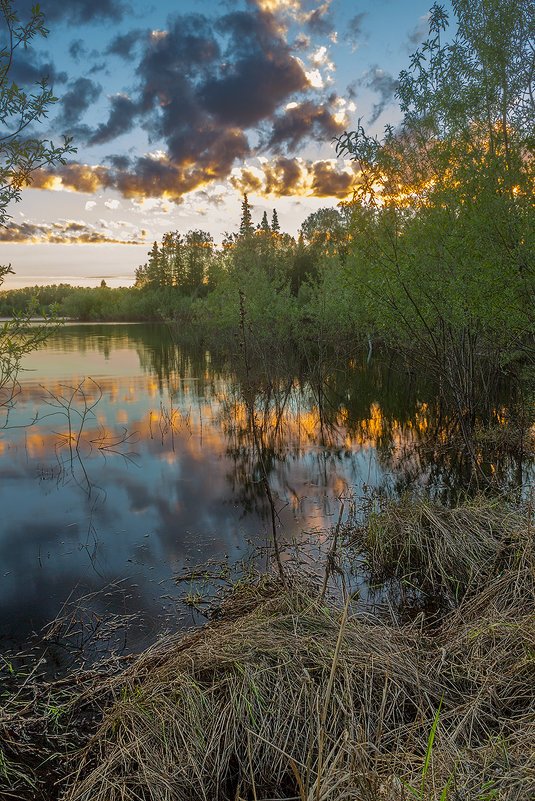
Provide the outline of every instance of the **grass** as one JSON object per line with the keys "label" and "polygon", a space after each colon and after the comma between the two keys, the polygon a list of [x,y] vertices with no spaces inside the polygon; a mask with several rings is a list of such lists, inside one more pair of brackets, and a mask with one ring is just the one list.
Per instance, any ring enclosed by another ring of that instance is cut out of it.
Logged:
{"label": "grass", "polygon": [[[482,499],[449,510],[421,502],[389,507],[357,534],[370,562],[397,553],[393,569],[423,586],[435,579],[448,594],[452,607],[439,618],[374,616],[353,598],[343,603],[323,597],[318,588],[295,577],[284,588],[279,580],[265,575],[241,584],[224,600],[218,618],[187,637],[171,637],[122,668],[109,666],[47,685],[28,681],[8,696],[0,712],[0,769],[6,777],[2,798],[66,801],[266,801],[273,798],[300,801],[400,801],[411,798],[433,801],[512,801],[535,798],[535,543],[530,516],[508,511],[504,504]],[[406,524],[410,546],[401,547],[403,520]],[[385,531],[399,538],[389,545]],[[436,541],[426,546],[424,532]]]}
{"label": "grass", "polygon": [[452,508],[424,500],[408,499],[392,502],[378,512],[372,512],[364,525],[355,529],[351,537],[366,555],[372,582],[389,585],[391,598],[396,597],[402,605],[418,597],[423,601],[429,599],[443,607],[453,608],[463,599],[478,591],[486,581],[499,574],[502,568],[509,563],[515,550],[525,547],[526,537],[530,540],[530,512],[526,515],[505,503],[502,497],[491,498],[482,495],[458,504]]}

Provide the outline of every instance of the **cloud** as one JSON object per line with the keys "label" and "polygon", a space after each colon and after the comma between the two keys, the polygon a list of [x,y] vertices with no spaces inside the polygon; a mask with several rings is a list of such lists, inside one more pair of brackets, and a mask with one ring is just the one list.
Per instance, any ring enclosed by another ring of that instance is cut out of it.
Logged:
{"label": "cloud", "polygon": [[334,30],[334,26],[330,16],[330,4],[331,0],[327,0],[325,2],[307,14],[302,14],[301,18],[304,23],[310,32],[317,35],[321,34],[325,35],[330,33]]}
{"label": "cloud", "polygon": [[251,0],[261,11],[271,14],[289,14],[295,18],[301,11],[301,4],[300,0]]}
{"label": "cloud", "polygon": [[14,243],[84,244],[100,244],[104,243],[125,244],[144,244],[144,232],[133,233],[127,238],[120,238],[105,230],[96,230],[95,227],[83,222],[66,220],[51,224],[24,222],[20,224],[12,224],[0,229],[0,241]]}
{"label": "cloud", "polygon": [[67,127],[72,127],[78,122],[90,105],[96,101],[100,95],[102,90],[100,86],[92,81],[88,78],[82,77],[71,83],[67,92],[63,93],[59,103],[60,109],[60,114],[57,121],[59,125]]}
{"label": "cloud", "polygon": [[223,57],[228,60],[228,66],[219,65],[216,75],[206,77],[200,88],[199,95],[206,110],[218,121],[235,126],[252,127],[273,114],[277,107],[289,96],[307,88],[307,81],[304,71],[292,54],[287,44],[280,36],[272,18],[268,15],[252,14],[248,12],[234,12],[219,19],[218,30],[231,38]]}
{"label": "cloud", "polygon": [[351,196],[360,174],[356,164],[341,163],[334,160],[322,160],[314,162],[295,158],[281,157],[273,161],[263,163],[259,169],[235,169],[230,180],[231,185],[240,192],[250,192],[262,196],[282,197],[293,196],[310,196],[342,200]]}
{"label": "cloud", "polygon": [[139,107],[129,96],[117,93],[109,98],[111,108],[110,109],[108,119],[105,123],[101,123],[96,130],[92,132],[88,139],[88,144],[91,145],[106,143],[131,130],[135,118],[139,112]]}
{"label": "cloud", "polygon": [[340,170],[336,163],[328,161],[315,162],[311,165],[312,179],[311,189],[314,196],[324,198],[332,197],[340,199],[344,199],[351,195],[356,182],[357,173],[356,170],[349,172],[345,170]]}
{"label": "cloud", "polygon": [[249,0],[250,4],[255,6],[261,11],[268,15],[272,15],[282,22],[286,18],[293,20],[301,25],[309,28],[310,32],[318,34],[327,34],[331,32],[333,28],[329,17],[330,11],[331,0],[326,0],[322,3],[309,10],[304,5],[310,5],[310,2],[306,3],[301,0]]}
{"label": "cloud", "polygon": [[82,39],[77,39],[72,41],[69,47],[69,53],[74,60],[78,61],[79,59],[87,54],[87,50]]}
{"label": "cloud", "polygon": [[[111,96],[108,118],[92,131],[88,144],[93,145],[109,142],[138,126],[146,130],[150,140],[164,144],[168,164],[141,159],[133,169],[109,156],[108,161],[128,187],[149,186],[152,180],[163,180],[171,197],[178,197],[210,179],[226,179],[236,162],[252,155],[248,132],[263,129],[265,141],[278,153],[285,138],[296,146],[311,138],[323,140],[340,131],[335,112],[327,104],[308,101],[294,114],[277,113],[292,98],[307,94],[311,85],[304,66],[294,55],[270,9],[282,4],[264,4],[241,11],[233,11],[213,19],[201,14],[178,15],[169,20],[166,30],[144,34],[138,30],[116,38],[109,49],[128,57],[135,42],[144,44],[135,73],[137,81],[129,96],[121,94]],[[312,56],[327,69],[331,68],[327,52],[319,49]],[[282,3],[286,10],[307,16],[299,3]],[[329,4],[325,3],[320,8],[322,14],[327,12]]]}
{"label": "cloud", "polygon": [[363,21],[366,16],[366,12],[361,12],[352,17],[347,24],[343,37],[345,41],[352,45],[352,49],[356,49],[362,37],[363,29],[362,25]]}
{"label": "cloud", "polygon": [[393,76],[374,64],[358,83],[371,89],[379,95],[379,101],[373,106],[371,116],[368,122],[370,125],[376,122],[385,109],[394,99],[399,83]]}
{"label": "cloud", "polygon": [[116,0],[70,0],[66,4],[65,0],[47,0],[45,10],[46,22],[55,21],[64,21],[71,25],[87,23],[100,20],[111,20],[115,22],[120,22],[130,7]]}
{"label": "cloud", "polygon": [[230,168],[228,164],[221,169],[222,175],[215,175],[212,166],[179,167],[167,158],[148,155],[130,162],[127,169],[71,163],[57,167],[52,171],[40,170],[35,173],[32,189],[61,189],[92,194],[99,190],[114,189],[124,197],[139,201],[153,198],[170,200],[176,203],[182,203],[185,194],[212,185],[217,180],[227,176],[231,186],[241,192],[248,191],[267,196],[310,196],[343,198],[350,194],[357,177],[358,170],[355,164],[333,160],[308,161],[298,158],[276,157],[271,160],[263,160],[260,167]]}
{"label": "cloud", "polygon": [[[335,94],[323,99],[311,91],[311,69],[328,73],[334,69],[327,47],[314,47],[310,55],[310,73],[289,44],[276,14],[289,15],[303,24],[330,14],[330,2],[314,5],[296,0],[248,0],[245,10],[232,10],[212,18],[199,13],[170,16],[165,30],[144,31],[137,29],[115,36],[107,51],[130,60],[137,46],[137,65],[129,71],[133,80],[128,94],[119,93],[109,96],[107,115],[89,133],[78,126],[90,146],[107,144],[135,129],[142,129],[157,152],[132,159],[112,147],[104,162],[95,166],[73,162],[36,173],[33,188],[60,189],[89,193],[111,188],[130,198],[167,198],[179,204],[188,193],[229,179],[236,165],[254,157],[260,142],[277,164],[274,176],[262,175],[262,183],[291,193],[298,172],[295,161],[283,159],[289,150],[297,152],[309,141],[327,142],[342,132],[347,123],[347,108],[341,106]],[[62,105],[64,116],[73,126],[97,97],[98,85],[85,76],[70,85]]]}
{"label": "cloud", "polygon": [[273,120],[271,132],[266,143],[269,148],[278,153],[285,149],[294,151],[306,140],[311,138],[325,141],[329,141],[344,131],[348,121],[346,117],[333,109],[328,102],[317,105],[310,100],[288,107],[283,114],[276,115]]}
{"label": "cloud", "polygon": [[429,30],[429,12],[420,17],[415,27],[408,33],[407,40],[407,48],[410,52],[422,42],[428,34]]}
{"label": "cloud", "polygon": [[68,82],[68,74],[64,71],[57,71],[52,61],[42,60],[40,56],[31,50],[19,50],[15,52],[15,57],[9,71],[9,79],[19,85],[27,86],[38,83],[44,78],[47,79],[49,87],[53,87],[55,83],[64,84]]}
{"label": "cloud", "polygon": [[55,190],[62,188],[93,195],[99,188],[108,188],[110,171],[107,167],[97,166],[92,166],[71,162],[65,165],[61,165],[54,171],[49,171],[42,169],[32,172],[30,188],[37,189]]}
{"label": "cloud", "polygon": [[129,61],[133,60],[135,56],[134,51],[136,46],[142,39],[146,37],[147,32],[141,29],[134,29],[125,34],[118,34],[112,41],[106,49],[105,54],[111,54],[116,55]]}

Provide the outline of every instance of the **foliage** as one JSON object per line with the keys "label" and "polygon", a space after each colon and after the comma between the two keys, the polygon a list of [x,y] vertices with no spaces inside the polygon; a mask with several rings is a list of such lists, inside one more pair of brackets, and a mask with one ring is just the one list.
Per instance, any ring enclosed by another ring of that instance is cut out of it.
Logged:
{"label": "foliage", "polygon": [[[64,156],[73,150],[70,140],[65,138],[62,145],[56,146],[50,141],[32,136],[32,126],[41,122],[46,118],[48,109],[56,100],[44,77],[32,92],[27,92],[11,80],[10,73],[20,51],[26,50],[35,37],[47,37],[48,31],[44,24],[44,15],[38,4],[32,7],[28,22],[21,22],[14,8],[13,0],[0,0],[0,20],[4,24],[0,56],[0,226],[5,226],[9,218],[7,207],[10,202],[19,200],[22,188],[31,182],[31,173],[41,167],[64,161]],[[14,381],[22,356],[46,339],[47,321],[51,316],[51,310],[44,311],[45,325],[31,327],[31,317],[36,311],[36,303],[31,303],[25,311],[19,309],[11,321],[6,321],[2,327],[0,337],[0,374],[1,404],[9,406],[14,394]],[[0,287],[7,274],[13,272],[10,265],[0,267]]]}
{"label": "foliage", "polygon": [[441,381],[444,404],[454,411],[469,448],[476,416],[489,414],[503,370],[513,371],[518,358],[531,356],[534,329],[532,264],[535,253],[534,154],[535,6],[522,0],[478,0],[453,2],[458,30],[450,42],[443,40],[449,19],[441,5],[433,5],[429,18],[429,38],[412,57],[410,67],[401,74],[397,93],[404,119],[398,129],[387,128],[382,142],[367,135],[361,126],[340,138],[337,151],[359,161],[362,179],[356,192],[353,217],[355,243],[347,262],[350,275],[363,294],[364,303],[377,332],[402,350],[410,361],[419,360]]}
{"label": "foliage", "polygon": [[0,137],[0,225],[5,225],[8,218],[7,207],[10,202],[19,200],[21,189],[31,182],[31,173],[38,168],[64,161],[64,156],[74,150],[69,139],[64,139],[63,145],[57,146],[51,141],[31,136],[31,126],[41,122],[46,118],[49,107],[57,100],[47,82],[47,78],[43,77],[33,92],[28,92],[10,80],[10,72],[20,50],[26,50],[34,37],[46,37],[49,31],[45,26],[45,17],[38,4],[32,7],[29,21],[21,22],[14,9],[14,0],[0,0],[0,19],[5,25],[2,39],[5,43],[0,51],[0,123],[2,130]]}

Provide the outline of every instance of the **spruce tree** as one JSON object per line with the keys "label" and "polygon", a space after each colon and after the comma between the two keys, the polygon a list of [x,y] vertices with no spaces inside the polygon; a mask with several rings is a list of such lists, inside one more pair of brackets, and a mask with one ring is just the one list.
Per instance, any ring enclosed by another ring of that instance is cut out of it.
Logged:
{"label": "spruce tree", "polygon": [[261,230],[266,233],[270,233],[271,231],[268,220],[266,211],[264,211],[260,227]]}
{"label": "spruce tree", "polygon": [[247,238],[252,235],[254,231],[251,216],[251,208],[248,201],[247,193],[244,192],[242,206],[242,217],[241,217],[239,233],[240,237]]}
{"label": "spruce tree", "polygon": [[273,209],[272,222],[271,229],[274,233],[278,233],[280,230],[280,226],[276,209]]}

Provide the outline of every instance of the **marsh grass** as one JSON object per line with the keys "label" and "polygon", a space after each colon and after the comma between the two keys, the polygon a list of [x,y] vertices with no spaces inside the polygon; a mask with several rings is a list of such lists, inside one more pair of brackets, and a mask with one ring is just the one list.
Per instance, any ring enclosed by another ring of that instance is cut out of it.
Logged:
{"label": "marsh grass", "polygon": [[[383,510],[382,527],[390,514],[393,533],[407,526],[411,575],[422,583],[433,576],[446,587],[459,586],[452,609],[430,624],[422,613],[406,623],[392,616],[374,617],[354,598],[341,603],[295,577],[284,587],[277,576],[259,576],[236,586],[223,602],[217,618],[189,636],[172,636],[125,665],[114,664],[45,685],[27,677],[7,696],[0,714],[0,770],[6,776],[4,798],[74,801],[266,801],[273,798],[299,801],[431,799],[441,801],[535,798],[535,555],[531,516],[509,511],[504,505],[480,499],[449,511],[429,504],[425,513],[421,502]],[[424,532],[437,539],[431,551],[423,547]],[[445,560],[443,571],[432,561],[442,555]],[[381,554],[376,538],[369,556]]]}
{"label": "marsh grass", "polygon": [[454,607],[465,597],[479,591],[486,581],[497,575],[516,551],[526,546],[526,533],[530,538],[531,510],[524,514],[507,504],[502,497],[479,496],[460,503],[452,508],[425,500],[402,499],[390,502],[377,511],[372,511],[363,525],[355,527],[350,536],[353,545],[360,549],[366,558],[372,582],[386,585],[390,590],[390,596],[402,605],[417,597],[433,601],[442,607]]}

